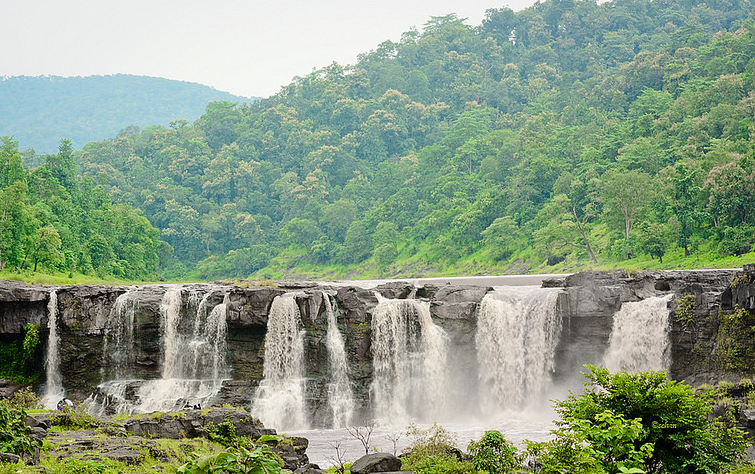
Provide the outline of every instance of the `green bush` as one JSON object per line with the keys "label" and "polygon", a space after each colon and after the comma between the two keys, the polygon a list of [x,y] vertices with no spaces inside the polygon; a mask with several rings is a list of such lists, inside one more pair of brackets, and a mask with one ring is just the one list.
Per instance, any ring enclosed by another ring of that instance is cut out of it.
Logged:
{"label": "green bush", "polygon": [[194,455],[193,459],[176,469],[176,474],[276,474],[280,473],[284,462],[268,446],[262,445],[252,449],[241,447],[208,455]]}
{"label": "green bush", "polygon": [[50,418],[53,425],[73,430],[95,428],[99,426],[100,422],[92,415],[88,412],[86,406],[80,404],[74,407],[65,407]]}
{"label": "green bush", "polygon": [[472,463],[476,469],[493,474],[501,474],[506,473],[520,466],[521,462],[517,454],[517,448],[510,442],[498,431],[487,431],[478,442],[471,442],[468,448],[469,452],[472,456]]}
{"label": "green bush", "polygon": [[588,366],[586,390],[582,395],[572,395],[554,405],[561,418],[560,428],[554,431],[555,439],[547,443],[530,443],[528,451],[531,462],[545,473],[563,472],[564,468],[581,473],[624,472],[670,473],[727,472],[743,458],[746,445],[742,432],[724,420],[707,419],[712,407],[705,397],[696,396],[691,386],[668,379],[665,373],[652,371],[630,374],[623,372],[612,374],[606,369]]}
{"label": "green bush", "polygon": [[404,455],[402,459],[402,469],[416,472],[417,474],[466,473],[478,472],[472,464],[461,460],[461,453],[457,447],[455,434],[434,423],[430,428],[421,429],[411,424],[407,430],[407,436],[413,440],[410,446],[404,450]]}
{"label": "green bush", "polygon": [[31,387],[25,387],[13,393],[12,398],[1,400],[0,403],[9,409],[16,410],[33,410],[42,408],[42,404],[39,398],[31,389]]}
{"label": "green bush", "polygon": [[22,410],[12,410],[0,405],[0,452],[10,453],[18,455],[29,455],[34,453],[36,448],[40,448],[40,443],[36,441],[32,441],[29,435],[32,429],[25,424],[26,413]]}
{"label": "green bush", "polygon": [[474,474],[478,472],[472,463],[460,461],[455,455],[437,455],[421,456],[413,455],[410,459],[406,456],[403,460],[402,465],[403,470],[413,471],[417,474]]}

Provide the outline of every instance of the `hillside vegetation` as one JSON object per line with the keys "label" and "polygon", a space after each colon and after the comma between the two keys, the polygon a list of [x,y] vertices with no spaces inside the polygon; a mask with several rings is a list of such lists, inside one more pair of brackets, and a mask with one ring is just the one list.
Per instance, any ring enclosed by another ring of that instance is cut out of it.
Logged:
{"label": "hillside vegetation", "polygon": [[88,142],[113,137],[122,129],[128,126],[168,125],[172,121],[180,119],[193,120],[201,116],[208,102],[226,100],[240,101],[249,100],[199,84],[153,77],[118,74],[105,76],[71,77],[45,76],[19,76],[0,78],[0,135],[12,136],[23,149],[33,148],[39,153],[52,153],[56,151],[61,138],[70,139],[75,148],[80,148]]}
{"label": "hillside vegetation", "polygon": [[[153,270],[171,278],[400,276],[573,270],[586,267],[665,267],[740,264],[749,258],[755,235],[755,23],[753,1],[617,0],[599,5],[594,1],[548,0],[516,13],[506,8],[490,9],[480,26],[471,26],[453,15],[431,18],[421,31],[407,31],[397,43],[386,41],[348,67],[334,64],[297,79],[278,94],[255,103],[213,102],[196,122],[127,129],[110,139],[86,144],[77,155],[79,173],[112,209],[138,209],[160,233],[161,258]],[[114,272],[114,263],[128,259],[111,239],[81,233],[82,248],[102,247],[88,265],[96,272]],[[53,214],[38,221],[61,230]]]}

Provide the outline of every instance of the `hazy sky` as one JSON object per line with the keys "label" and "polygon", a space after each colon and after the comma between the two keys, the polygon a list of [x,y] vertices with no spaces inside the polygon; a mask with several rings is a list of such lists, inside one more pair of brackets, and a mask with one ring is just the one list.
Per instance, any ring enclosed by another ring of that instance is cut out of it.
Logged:
{"label": "hazy sky", "polygon": [[430,17],[454,13],[471,25],[480,25],[486,9],[507,6],[517,12],[533,4],[533,0],[438,0],[88,0],[0,0],[0,76],[34,75],[86,76],[118,73],[155,76],[200,83],[243,96],[270,96],[297,76],[303,76],[334,61],[343,65],[356,63],[358,54],[370,51],[386,40],[398,41],[402,33],[414,26],[420,29]]}

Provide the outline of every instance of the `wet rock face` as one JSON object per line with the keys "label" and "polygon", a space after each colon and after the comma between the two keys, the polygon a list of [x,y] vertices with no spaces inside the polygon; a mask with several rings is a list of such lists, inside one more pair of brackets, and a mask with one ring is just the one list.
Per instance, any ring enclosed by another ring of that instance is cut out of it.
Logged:
{"label": "wet rock face", "polygon": [[[586,272],[544,282],[544,286],[564,288],[559,300],[559,310],[563,319],[562,333],[556,356],[556,379],[569,379],[582,370],[582,364],[601,364],[612,328],[613,316],[623,303],[638,301],[646,298],[673,293],[674,297],[669,304],[670,312],[671,366],[668,374],[673,378],[697,384],[714,382],[732,376],[731,369],[711,363],[716,357],[718,334],[721,321],[721,312],[732,312],[736,304],[747,302],[750,295],[755,295],[755,268],[747,269],[743,272],[732,270],[665,271],[642,272],[630,276],[626,271]],[[677,316],[678,301],[685,297],[694,298],[693,323],[683,324]],[[741,283],[736,289],[731,289],[732,281]]]}
{"label": "wet rock face", "polygon": [[[486,287],[451,285],[415,286],[406,282],[392,282],[370,290],[358,287],[319,285],[307,282],[288,282],[273,286],[185,285],[180,287],[185,305],[192,293],[208,295],[207,306],[227,303],[226,361],[230,369],[230,379],[224,382],[220,402],[246,406],[263,375],[265,334],[272,301],[278,296],[293,291],[306,331],[305,347],[307,370],[311,375],[312,389],[307,395],[314,405],[324,404],[326,383],[330,375],[326,345],[327,323],[325,297],[329,299],[345,344],[350,374],[358,404],[368,407],[372,377],[372,317],[380,296],[393,299],[417,298],[429,301],[432,318],[450,337],[454,367],[462,367],[474,380],[476,319],[480,302],[491,289]],[[722,317],[740,307],[755,312],[755,265],[741,271],[725,270],[646,272],[630,275],[626,271],[588,272],[545,281],[544,286],[561,288],[558,299],[558,312],[562,318],[562,328],[556,355],[555,379],[566,379],[580,372],[584,363],[600,363],[612,328],[613,316],[624,303],[671,293],[675,295],[671,303],[672,377],[698,383],[721,379],[732,371],[712,364],[720,347],[719,340]],[[104,356],[107,344],[113,344],[112,324],[113,310],[119,297],[127,292],[134,300],[134,337],[129,375],[135,378],[152,379],[161,377],[163,321],[160,308],[165,293],[169,285],[151,285],[138,287],[85,285],[57,288],[59,333],[61,342],[61,369],[66,390],[79,400],[88,396],[96,385],[112,374],[113,368]],[[51,289],[14,282],[0,282],[0,335],[18,337],[26,323],[40,324],[44,339],[48,320],[47,306]],[[695,298],[693,323],[682,324],[676,314],[677,301],[685,297]]]}
{"label": "wet rock face", "polygon": [[22,282],[0,280],[0,334],[7,335],[16,335],[24,333],[24,326],[28,324],[47,325],[47,313],[46,306],[49,299],[49,290],[38,285],[30,286]]}

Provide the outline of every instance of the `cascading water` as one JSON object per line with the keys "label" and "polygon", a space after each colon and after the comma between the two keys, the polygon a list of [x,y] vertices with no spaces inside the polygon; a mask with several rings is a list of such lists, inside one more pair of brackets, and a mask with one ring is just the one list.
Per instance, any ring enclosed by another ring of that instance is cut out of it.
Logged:
{"label": "cascading water", "polygon": [[480,305],[477,325],[476,344],[479,368],[480,394],[483,413],[495,413],[523,408],[528,402],[540,401],[554,367],[554,355],[560,332],[560,322],[556,311],[557,289],[545,289],[537,287],[499,287],[484,297]]}
{"label": "cascading water", "polygon": [[448,338],[444,331],[433,323],[429,309],[429,303],[417,300],[389,300],[378,296],[378,303],[372,318],[372,344],[374,373],[371,389],[374,402],[373,411],[378,422],[398,424],[416,421],[435,421],[446,413],[445,386],[448,361]]}
{"label": "cascading water", "polygon": [[105,329],[106,336],[103,350],[108,363],[103,365],[111,367],[113,371],[112,377],[117,380],[122,379],[130,375],[128,371],[133,364],[135,355],[134,346],[135,315],[138,299],[132,298],[133,290],[129,290],[118,296],[108,316]]}
{"label": "cascading water", "polygon": [[47,351],[45,363],[46,375],[46,387],[42,402],[45,408],[50,409],[55,409],[57,402],[66,394],[62,385],[62,379],[60,371],[60,351],[57,319],[58,315],[57,294],[55,290],[50,291],[48,306],[48,326],[49,332],[47,344]]}
{"label": "cascading water", "polygon": [[326,345],[328,350],[331,380],[328,384],[328,401],[332,414],[332,428],[336,429],[351,426],[352,417],[355,405],[352,388],[349,379],[346,353],[343,339],[337,325],[336,316],[329,298],[327,294],[323,293],[328,323]]}
{"label": "cascading water", "polygon": [[674,295],[667,295],[659,297],[653,297],[637,302],[624,303],[618,312],[614,315],[613,326],[609,341],[609,346],[604,357],[604,364],[612,372],[622,371],[631,372],[650,370],[667,370],[670,363],[669,320],[668,302]]}
{"label": "cascading water", "polygon": [[256,391],[252,404],[251,411],[262,420],[265,426],[274,427],[279,430],[299,430],[309,428],[304,398],[305,384],[303,367],[304,341],[305,332],[302,327],[300,312],[294,294],[286,294],[274,298],[270,309],[264,348],[265,354],[263,368],[263,379]]}
{"label": "cascading water", "polygon": [[[203,295],[192,291],[189,295],[188,304],[184,305],[182,288],[170,288],[164,293],[160,307],[163,357],[161,379],[142,381],[118,379],[101,384],[100,388],[117,412],[140,413],[181,409],[185,403],[192,405],[205,405],[215,397],[221,388],[225,369],[227,295],[225,301],[209,310],[209,301],[213,294],[213,289]],[[115,334],[125,333],[131,327],[131,336],[116,337],[116,342],[130,341],[129,346],[133,346],[134,308],[124,304],[119,306],[117,301],[114,311],[127,321],[114,325],[125,329]],[[192,324],[182,324],[183,314],[193,314]],[[137,387],[133,397],[125,397],[131,385]],[[114,351],[117,355],[120,349]]]}

